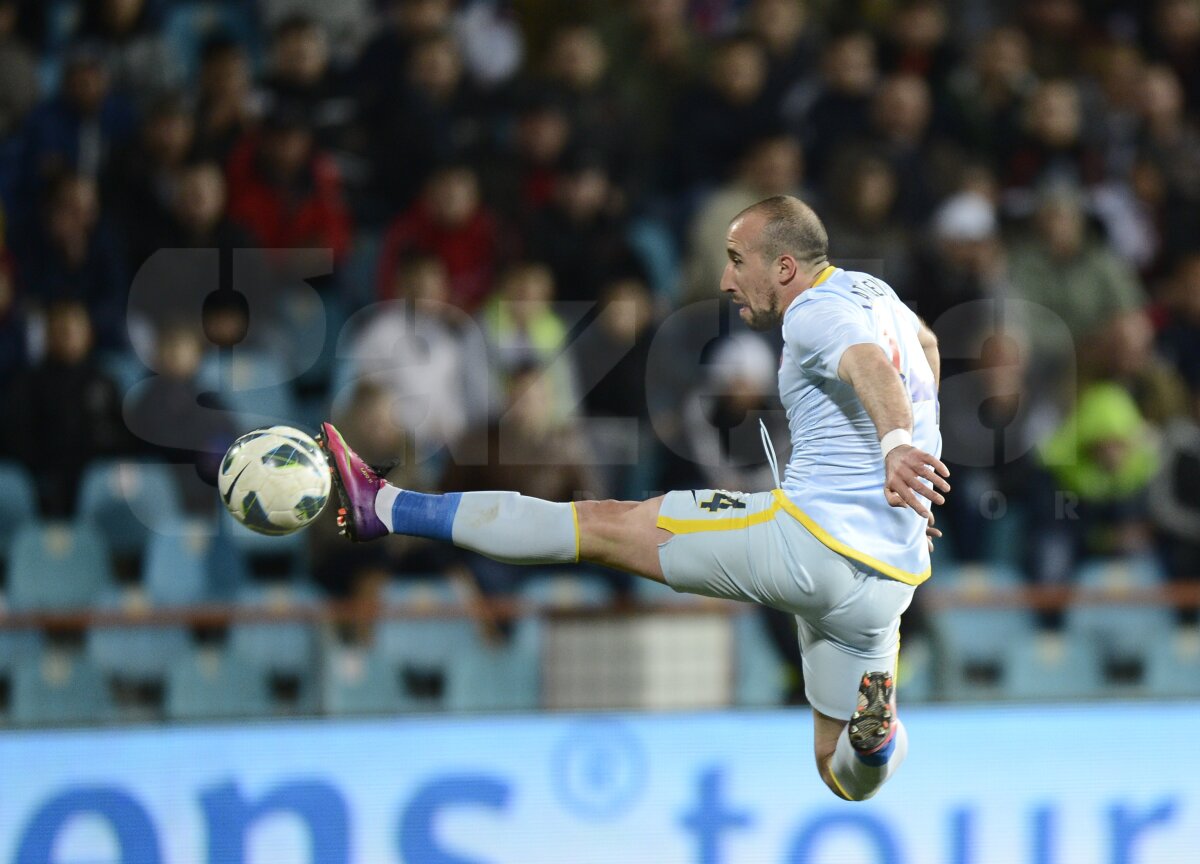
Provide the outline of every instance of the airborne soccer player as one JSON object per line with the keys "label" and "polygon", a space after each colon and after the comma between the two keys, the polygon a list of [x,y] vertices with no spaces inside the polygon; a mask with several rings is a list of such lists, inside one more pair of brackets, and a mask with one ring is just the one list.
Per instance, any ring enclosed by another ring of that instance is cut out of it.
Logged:
{"label": "airborne soccer player", "polygon": [[826,229],[812,209],[793,197],[773,197],[753,205],[734,217],[727,236],[728,261],[720,284],[748,325],[762,331],[782,324],[785,347],[778,381],[790,428],[793,452],[779,490],[745,493],[712,490],[676,491],[645,501],[551,502],[505,491],[428,495],[390,486],[352,451],[332,424],[323,424],[322,435],[343,507],[338,523],[352,540],[371,540],[391,532],[440,539],[504,562],[531,564],[594,562],[665,583],[677,591],[764,604],[796,615],[807,696],[815,714],[815,756],[821,777],[837,796],[858,801],[873,796],[906,757],[908,740],[894,703],[899,621],[918,585],[930,576],[929,538],[938,536],[927,503],[943,504],[949,472],[940,459],[937,401],[939,357],[933,332],[879,278],[830,265]]}

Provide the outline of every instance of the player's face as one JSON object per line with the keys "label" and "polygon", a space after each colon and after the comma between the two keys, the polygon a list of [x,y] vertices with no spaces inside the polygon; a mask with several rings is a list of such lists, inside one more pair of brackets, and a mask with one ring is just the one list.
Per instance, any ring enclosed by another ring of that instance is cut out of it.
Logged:
{"label": "player's face", "polygon": [[757,239],[765,221],[757,214],[751,213],[732,222],[727,238],[727,263],[721,279],[721,291],[729,295],[743,321],[754,330],[768,330],[778,325],[782,317],[778,288],[773,277],[773,263],[765,260],[758,248]]}

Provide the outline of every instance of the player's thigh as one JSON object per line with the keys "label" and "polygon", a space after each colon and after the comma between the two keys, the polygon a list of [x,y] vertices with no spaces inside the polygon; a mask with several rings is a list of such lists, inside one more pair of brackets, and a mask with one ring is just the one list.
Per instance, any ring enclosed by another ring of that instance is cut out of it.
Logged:
{"label": "player's thigh", "polygon": [[663,495],[644,501],[578,501],[575,506],[579,522],[580,548],[580,560],[604,565],[665,583],[659,558],[659,545],[671,535],[656,526]]}
{"label": "player's thigh", "polygon": [[666,583],[676,591],[733,600],[755,602],[793,612],[801,601],[799,586],[790,586],[788,581],[789,567],[782,531],[777,521],[778,516],[790,519],[781,509],[772,493],[741,493],[719,490],[672,491],[664,497],[657,525],[670,532],[670,539],[660,547],[660,558]]}
{"label": "player's thigh", "polygon": [[848,720],[856,708],[859,686],[866,672],[887,672],[895,682],[898,658],[900,617],[911,600],[913,587],[876,575],[863,575],[861,586],[831,613],[815,621],[798,618],[798,633],[802,655],[806,697],[815,710],[828,717],[843,721]]}

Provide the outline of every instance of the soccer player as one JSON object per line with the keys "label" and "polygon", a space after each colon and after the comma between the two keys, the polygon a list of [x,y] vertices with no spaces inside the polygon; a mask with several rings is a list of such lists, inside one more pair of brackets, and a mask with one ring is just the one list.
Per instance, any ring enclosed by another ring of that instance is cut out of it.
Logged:
{"label": "soccer player", "polygon": [[728,261],[720,284],[750,327],[764,330],[782,324],[785,346],[778,380],[790,427],[793,451],[780,489],[751,493],[718,490],[674,491],[646,501],[551,502],[506,491],[427,495],[390,486],[352,451],[330,423],[321,429],[341,501],[339,524],[352,540],[370,540],[391,532],[441,539],[501,561],[533,565],[591,561],[665,583],[678,591],[765,604],[796,615],[808,699],[814,709],[816,762],[822,779],[839,797],[858,801],[871,797],[897,768],[907,753],[907,734],[895,711],[894,693],[900,619],[917,585],[929,577],[931,539],[938,536],[927,502],[943,504],[949,471],[937,457],[941,444],[937,422],[938,352],[933,334],[884,281],[829,264],[827,231],[814,211],[796,198],[781,196],[755,203],[732,219],[727,238]]}

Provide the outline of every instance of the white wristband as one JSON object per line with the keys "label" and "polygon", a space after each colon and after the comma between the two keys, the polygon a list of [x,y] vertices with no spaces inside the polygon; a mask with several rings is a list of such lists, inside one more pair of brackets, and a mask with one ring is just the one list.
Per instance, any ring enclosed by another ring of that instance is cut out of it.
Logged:
{"label": "white wristband", "polygon": [[912,441],[911,434],[908,430],[901,428],[896,428],[884,435],[880,442],[880,446],[884,460],[893,448],[903,445],[911,445]]}

